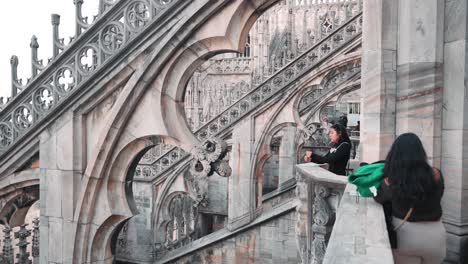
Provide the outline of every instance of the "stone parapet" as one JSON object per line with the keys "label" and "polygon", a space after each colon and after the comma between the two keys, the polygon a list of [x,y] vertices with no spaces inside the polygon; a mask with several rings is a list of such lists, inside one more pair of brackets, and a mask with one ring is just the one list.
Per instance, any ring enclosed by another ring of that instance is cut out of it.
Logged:
{"label": "stone parapet", "polygon": [[339,206],[347,181],[346,177],[337,175],[328,171],[320,165],[313,163],[297,165],[296,181],[297,179],[296,195],[298,200],[298,204],[296,208],[296,239],[299,253],[302,261],[301,263],[322,263],[335,220],[336,211]]}
{"label": "stone parapet", "polygon": [[336,214],[336,219],[324,259],[324,264],[343,263],[383,263],[394,263],[391,249],[387,233],[385,219],[382,207],[371,198],[356,197],[356,185],[347,184],[339,207]]}

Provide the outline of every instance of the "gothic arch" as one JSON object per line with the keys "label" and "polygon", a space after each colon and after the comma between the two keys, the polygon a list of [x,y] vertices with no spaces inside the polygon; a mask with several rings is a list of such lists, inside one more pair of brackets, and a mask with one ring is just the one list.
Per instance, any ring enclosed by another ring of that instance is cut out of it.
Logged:
{"label": "gothic arch", "polygon": [[[228,18],[220,16],[214,16],[212,21],[200,29],[195,35],[193,40],[189,40],[188,43],[172,62],[166,72],[167,74],[160,81],[162,84],[161,107],[163,114],[166,118],[164,120],[169,135],[172,135],[184,142],[197,142],[196,138],[193,134],[187,122],[184,106],[184,100],[186,87],[195,70],[204,62],[208,59],[218,54],[229,52],[243,52],[249,31],[252,26],[261,14],[274,4],[281,0],[250,0],[248,1],[237,1],[233,7],[227,7]],[[179,120],[179,122],[173,122],[173,120]]]}
{"label": "gothic arch", "polygon": [[4,224],[10,222],[11,217],[18,213],[18,209],[23,209],[20,215],[15,216],[20,218],[15,222],[20,223],[24,221],[24,218],[32,204],[39,200],[39,179],[40,169],[32,169],[19,172],[14,174],[13,177],[7,177],[12,180],[4,184],[0,181],[0,221]]}
{"label": "gothic arch", "polygon": [[152,226],[155,238],[158,238],[160,235],[159,230],[157,230],[158,223],[160,218],[162,214],[161,210],[163,210],[164,206],[169,199],[167,198],[171,196],[170,189],[176,179],[183,173],[188,170],[189,166],[187,165],[180,167],[169,176],[165,181],[156,199],[156,201],[153,205],[152,214]]}
{"label": "gothic arch", "polygon": [[[287,127],[291,126],[296,127],[296,123],[292,122],[286,122],[277,125],[271,129],[266,133],[264,138],[263,147],[260,148],[260,152],[257,156],[257,160],[255,161],[253,165],[255,170],[255,175],[257,176],[261,173],[262,173],[264,166],[267,160],[271,157],[272,157],[271,147],[270,146],[274,136],[284,128]],[[260,199],[261,198],[258,194],[258,189],[257,191],[257,195],[256,199]],[[260,185],[258,184],[257,188],[260,188]],[[260,205],[260,203],[257,204]]]}
{"label": "gothic arch", "polygon": [[[257,142],[255,143],[254,152],[252,159],[252,166],[250,172],[251,177],[256,177],[257,167],[256,161],[260,161],[262,159],[261,149],[269,135],[272,128],[281,112],[285,110],[285,106],[289,104],[293,104],[292,112],[290,113],[293,117],[294,122],[299,129],[305,128],[306,123],[302,121],[296,109],[298,108],[300,101],[300,97],[318,86],[312,84],[318,80],[322,80],[331,71],[338,67],[342,67],[351,63],[355,63],[359,56],[357,53],[353,53],[346,55],[338,61],[333,61],[321,67],[318,71],[307,78],[301,83],[296,85],[299,87],[294,91],[288,94],[279,102],[276,104],[279,104],[276,109],[271,115],[269,121],[264,126],[262,130],[263,131]],[[256,186],[252,185],[251,193],[256,194]],[[296,139],[299,141],[301,137],[300,132]],[[254,210],[256,208],[250,207]]]}
{"label": "gothic arch", "polygon": [[[78,263],[83,263],[91,260],[102,261],[106,259],[108,253],[93,248],[99,247],[108,248],[108,242],[115,227],[124,219],[131,216],[131,206],[121,197],[115,202],[109,202],[108,186],[114,185],[119,193],[124,194],[122,175],[111,179],[111,169],[119,153],[118,148],[131,138],[135,141],[135,136],[130,133],[125,132],[137,106],[144,96],[152,96],[161,102],[153,111],[156,119],[165,122],[157,127],[153,134],[164,136],[173,135],[179,146],[187,150],[195,144],[193,134],[187,133],[188,129],[185,119],[177,109],[183,106],[183,81],[188,71],[188,67],[192,67],[197,59],[220,51],[202,49],[200,55],[196,48],[206,44],[207,40],[221,36],[232,43],[223,42],[225,46],[220,50],[233,49],[239,51],[240,47],[244,47],[248,31],[258,16],[269,7],[280,0],[238,0],[234,1],[212,3],[211,1],[201,2],[196,2],[193,7],[187,8],[178,17],[180,21],[174,21],[167,31],[154,46],[158,52],[150,53],[151,49],[143,56],[140,66],[135,71],[126,84],[110,112],[103,129],[104,133],[100,136],[95,150],[86,169],[73,220],[78,223],[75,236],[74,261]],[[186,74],[178,77],[178,81],[165,82],[171,75],[181,73]],[[181,63],[182,68],[175,67],[177,62],[187,59],[193,63]],[[168,119],[178,125],[167,124]],[[95,236],[97,230],[102,233]],[[165,83],[172,85],[165,88]],[[182,46],[182,42],[190,44]],[[177,130],[184,128],[182,133]],[[180,56],[185,53],[188,57]],[[221,25],[227,25],[224,29]]]}
{"label": "gothic arch", "polygon": [[110,216],[105,219],[97,231],[94,237],[91,250],[92,261],[96,261],[100,260],[100,256],[110,256],[111,250],[110,246],[113,235],[118,232],[118,228],[126,221],[138,213],[133,199],[131,183],[135,168],[141,158],[147,150],[158,144],[164,143],[172,145],[178,145],[178,142],[168,137],[155,135],[137,139],[126,145],[118,154],[111,165],[107,180],[103,183],[106,187],[107,192],[107,203]]}
{"label": "gothic arch", "polygon": [[[155,238],[155,243],[159,243],[166,242],[165,239],[167,238],[166,234],[168,226],[171,220],[171,210],[170,206],[174,199],[178,196],[184,197],[192,203],[196,203],[186,192],[182,191],[175,191],[166,195],[161,201],[163,202],[159,208],[159,218],[154,220],[158,222],[154,229],[155,235],[154,240]],[[192,219],[195,221],[197,219]]]}
{"label": "gothic arch", "polygon": [[8,194],[7,197],[3,198],[2,201],[3,206],[1,207],[0,214],[0,224],[16,226],[23,223],[26,215],[29,209],[35,202],[39,200],[39,185],[34,185],[20,189]]}
{"label": "gothic arch", "polygon": [[92,239],[88,247],[83,249],[88,255],[92,262],[99,262],[112,256],[111,245],[112,238],[122,224],[133,216],[138,213],[132,197],[131,181],[133,176],[132,170],[134,170],[139,160],[146,150],[156,145],[164,142],[169,144],[178,145],[177,141],[167,137],[154,135],[136,139],[124,146],[113,158],[108,167],[104,169],[100,184],[86,196],[92,202],[91,214],[101,211],[101,212],[92,217],[92,223],[99,227],[95,230],[85,230]]}
{"label": "gothic arch", "polygon": [[319,110],[333,98],[336,96],[339,96],[350,92],[356,90],[360,88],[360,78],[356,79],[358,80],[354,80],[350,81],[338,86],[335,90],[327,94],[321,99],[317,105],[312,108],[304,121],[303,120],[303,125],[306,126],[312,119],[315,113],[315,112]]}

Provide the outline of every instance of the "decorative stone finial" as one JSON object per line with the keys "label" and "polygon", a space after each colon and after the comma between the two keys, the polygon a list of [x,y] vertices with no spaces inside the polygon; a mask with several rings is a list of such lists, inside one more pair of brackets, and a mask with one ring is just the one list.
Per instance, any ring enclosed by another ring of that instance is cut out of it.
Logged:
{"label": "decorative stone finial", "polygon": [[56,14],[52,14],[51,17],[52,26],[53,25],[59,25],[60,23],[60,15]]}
{"label": "decorative stone finial", "polygon": [[8,226],[5,226],[3,230],[4,236],[3,245],[3,249],[2,254],[3,252],[3,256],[8,262],[9,263],[14,263],[13,247],[12,243],[11,234],[12,229]]}
{"label": "decorative stone finial", "polygon": [[36,218],[32,221],[33,225],[33,229],[32,248],[32,252],[33,262],[34,264],[39,263],[39,225],[40,223],[39,218]]}
{"label": "decorative stone finial", "polygon": [[18,57],[16,55],[12,55],[11,59],[10,60],[10,64],[13,66],[17,66],[19,62]]}
{"label": "decorative stone finial", "polygon": [[33,48],[37,48],[35,49],[39,48],[39,44],[38,43],[37,38],[34,34],[31,39],[30,47]]}

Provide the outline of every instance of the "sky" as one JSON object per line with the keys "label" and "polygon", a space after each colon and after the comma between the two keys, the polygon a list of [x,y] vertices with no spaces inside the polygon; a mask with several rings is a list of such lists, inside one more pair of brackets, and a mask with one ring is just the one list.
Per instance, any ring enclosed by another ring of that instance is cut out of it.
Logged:
{"label": "sky", "polygon": [[[3,39],[0,50],[0,96],[10,96],[11,92],[11,72],[10,59],[13,54],[19,57],[18,73],[18,77],[23,79],[24,83],[31,75],[31,52],[30,43],[32,35],[36,35],[39,44],[38,55],[39,61],[41,58],[45,62],[52,57],[52,35],[51,14],[55,13],[60,15],[60,23],[59,32],[60,38],[65,38],[65,43],[68,43],[69,37],[74,36],[75,30],[75,7],[72,0],[17,0],[2,2],[2,8],[0,12],[0,31]],[[92,21],[92,17],[97,14],[99,0],[84,0],[83,9],[83,16],[89,16],[88,21]]]}

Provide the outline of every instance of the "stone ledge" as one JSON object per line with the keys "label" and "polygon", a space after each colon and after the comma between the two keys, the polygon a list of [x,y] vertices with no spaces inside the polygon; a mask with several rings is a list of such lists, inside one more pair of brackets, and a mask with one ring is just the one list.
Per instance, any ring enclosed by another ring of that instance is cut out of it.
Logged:
{"label": "stone ledge", "polygon": [[384,264],[389,263],[394,263],[390,244],[387,233],[385,218],[383,211],[382,206],[370,198],[359,197],[358,203],[355,197],[350,195],[350,191],[356,191],[355,185],[347,184],[340,206],[337,211],[336,221],[327,248],[323,264],[347,263],[349,264],[360,263],[379,263]]}
{"label": "stone ledge", "polygon": [[347,181],[347,176],[340,176],[328,171],[324,169],[324,165],[310,162],[311,163],[307,163],[301,164],[296,166],[299,174],[303,175],[304,179],[309,180],[316,182],[331,184],[341,184],[346,185]]}

